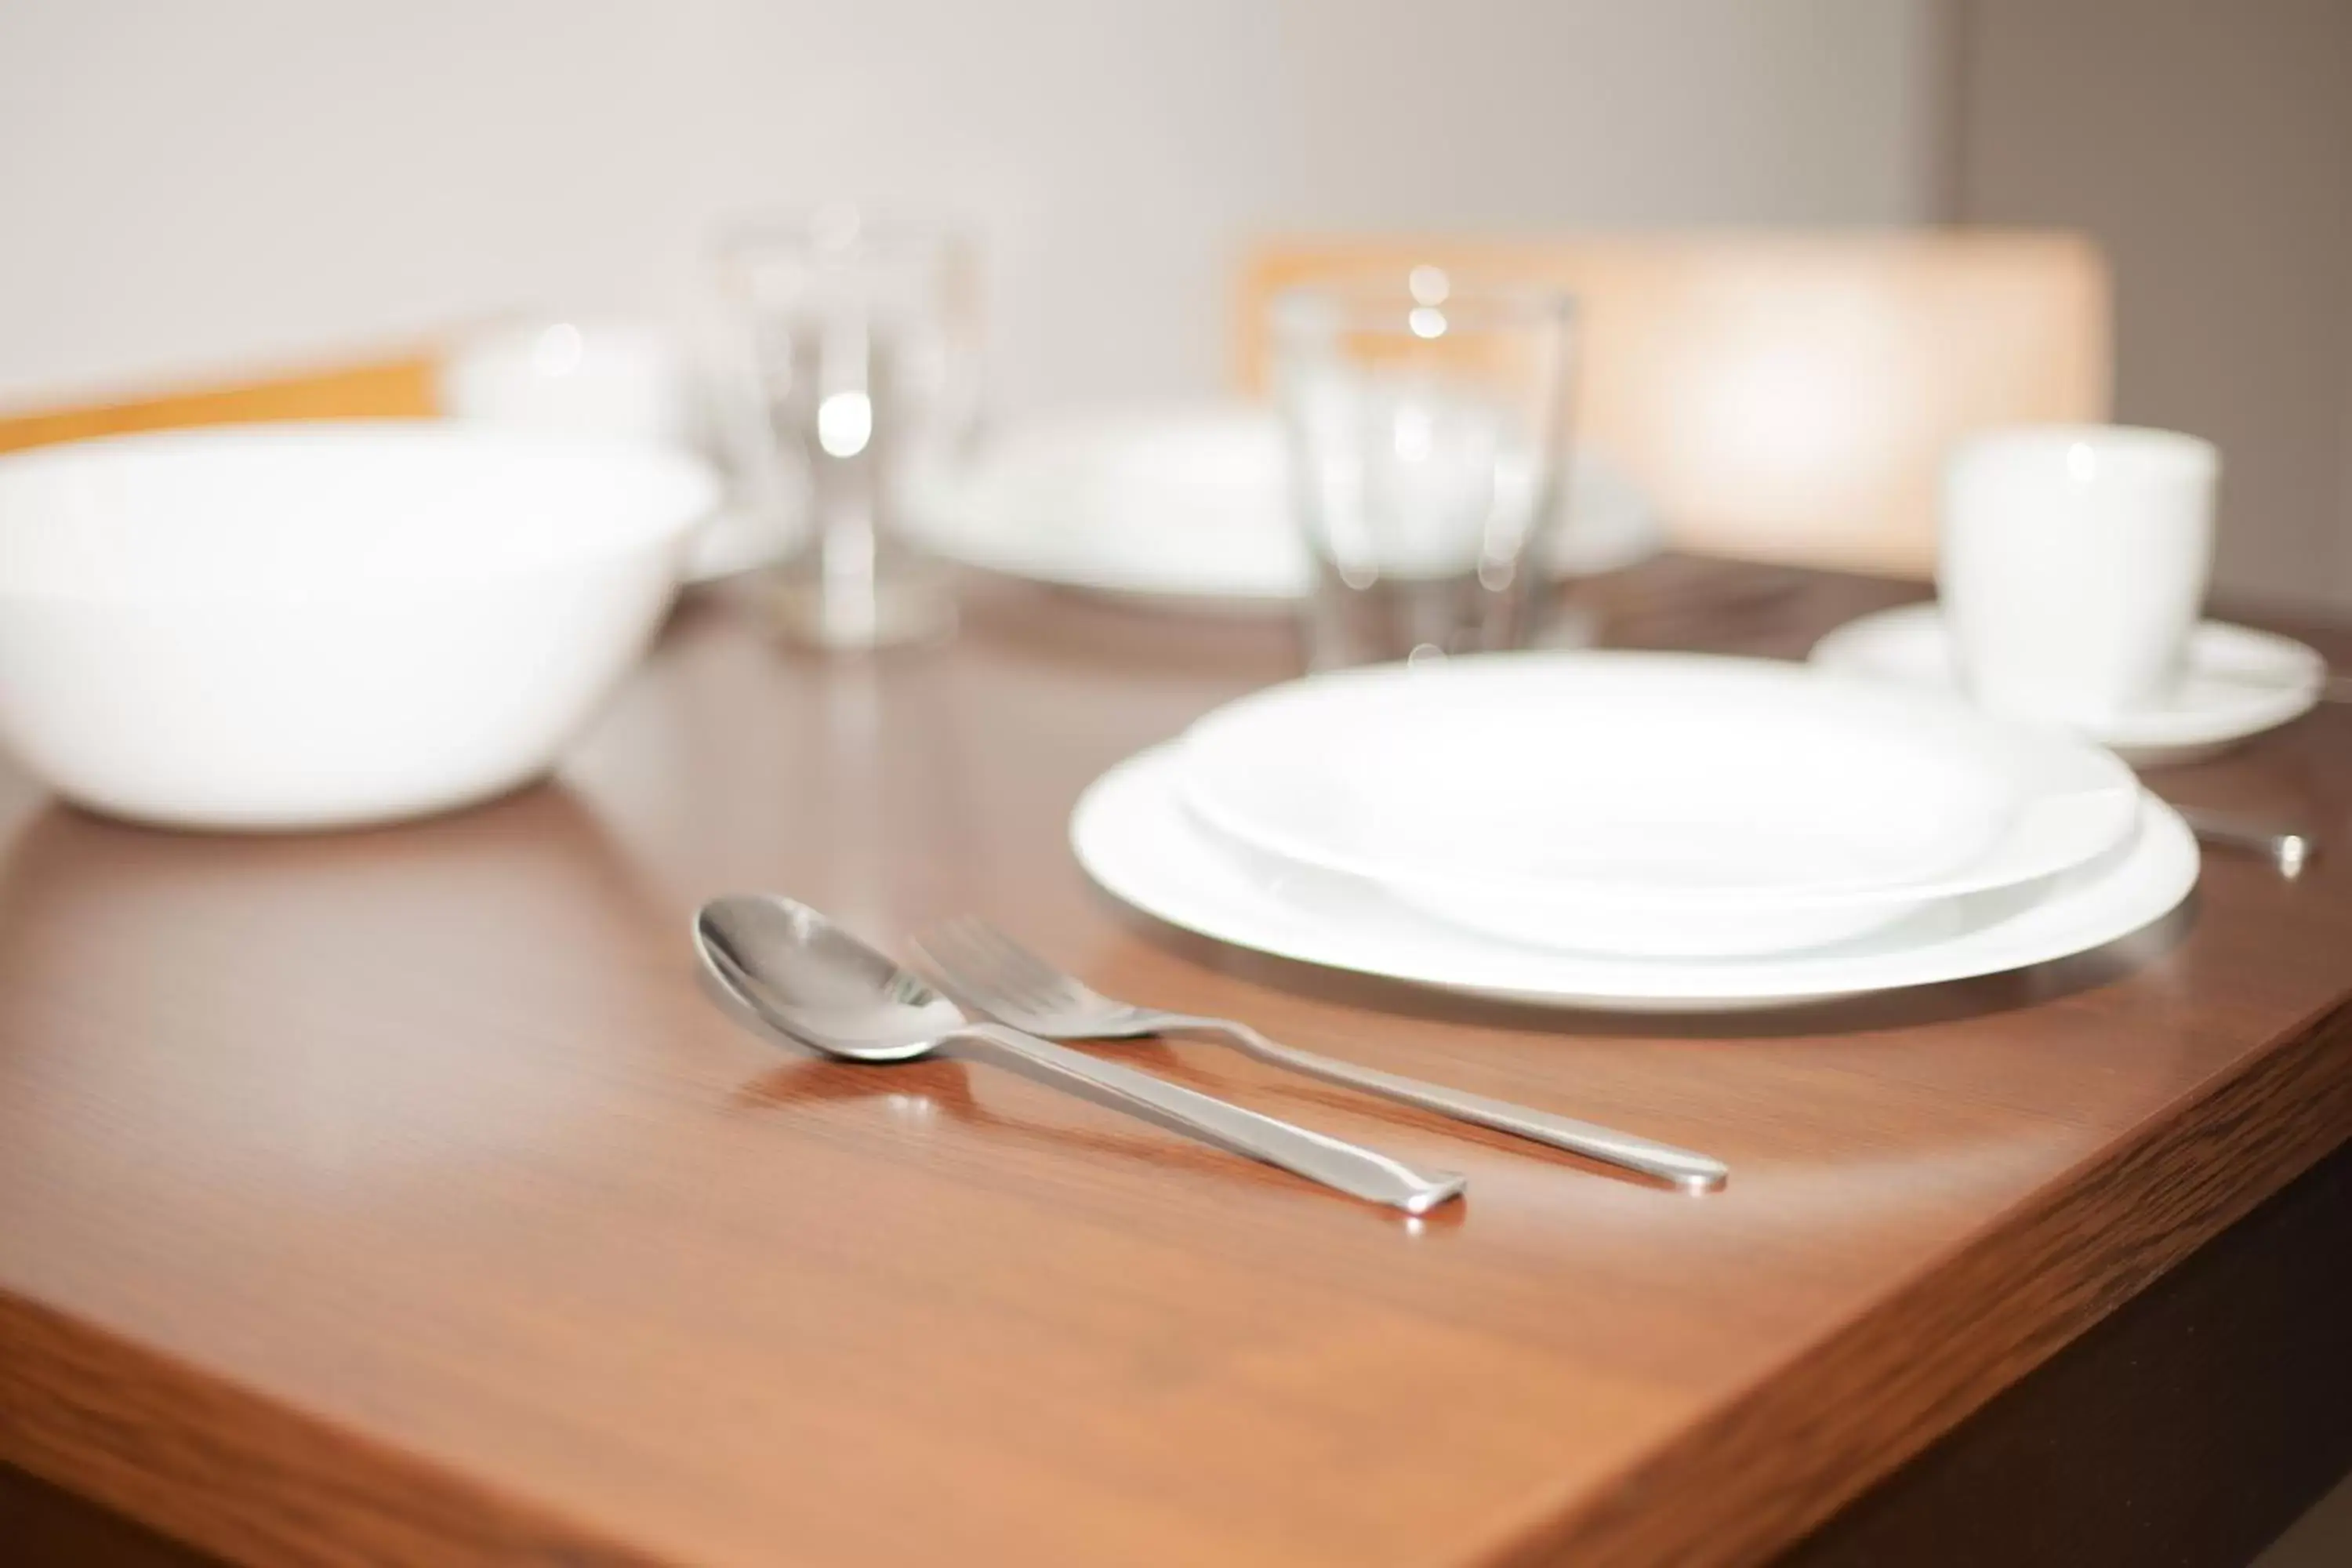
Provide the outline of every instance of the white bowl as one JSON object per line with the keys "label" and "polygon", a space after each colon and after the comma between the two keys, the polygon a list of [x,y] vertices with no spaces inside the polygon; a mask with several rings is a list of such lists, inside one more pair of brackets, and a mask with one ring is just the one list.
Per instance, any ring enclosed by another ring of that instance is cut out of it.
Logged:
{"label": "white bowl", "polygon": [[304,829],[386,820],[457,806],[514,788],[541,773],[644,650],[667,609],[693,528],[716,504],[717,482],[699,462],[656,449],[545,435],[390,422],[257,426],[122,437],[33,450],[0,459],[0,742],[55,790],[94,810],[161,824],[239,829]]}

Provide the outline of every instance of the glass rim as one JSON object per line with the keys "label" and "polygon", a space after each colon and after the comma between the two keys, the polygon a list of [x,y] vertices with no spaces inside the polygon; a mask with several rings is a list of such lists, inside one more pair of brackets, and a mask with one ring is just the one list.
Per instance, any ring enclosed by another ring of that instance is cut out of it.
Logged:
{"label": "glass rim", "polygon": [[1389,335],[1430,340],[1457,332],[1489,332],[1573,324],[1580,311],[1575,295],[1564,288],[1418,266],[1402,274],[1378,278],[1358,277],[1293,284],[1278,290],[1266,304],[1266,318],[1278,335],[1345,333]]}

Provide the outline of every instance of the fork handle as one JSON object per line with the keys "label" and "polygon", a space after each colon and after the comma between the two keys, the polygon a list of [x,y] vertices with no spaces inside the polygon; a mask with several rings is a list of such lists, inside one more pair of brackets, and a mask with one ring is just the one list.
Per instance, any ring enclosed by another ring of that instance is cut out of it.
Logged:
{"label": "fork handle", "polygon": [[1713,1192],[1727,1182],[1728,1167],[1711,1157],[1591,1123],[1316,1055],[1275,1042],[1245,1025],[1229,1020],[1170,1015],[1154,1020],[1156,1032],[1216,1036],[1258,1059],[1307,1075],[1538,1142],[1640,1173],[1692,1193]]}
{"label": "fork handle", "polygon": [[1418,1215],[1462,1194],[1466,1179],[1449,1173],[1421,1173],[1388,1156],[1227,1103],[1122,1065],[1105,1061],[1003,1026],[979,1025],[952,1034],[938,1043],[938,1054],[996,1066],[1232,1152],[1272,1164],[1359,1198]]}
{"label": "fork handle", "polygon": [[2201,843],[2252,852],[2270,861],[2280,876],[2291,879],[2298,877],[2315,853],[2314,837],[2296,828],[2233,814],[2184,806],[2174,807]]}

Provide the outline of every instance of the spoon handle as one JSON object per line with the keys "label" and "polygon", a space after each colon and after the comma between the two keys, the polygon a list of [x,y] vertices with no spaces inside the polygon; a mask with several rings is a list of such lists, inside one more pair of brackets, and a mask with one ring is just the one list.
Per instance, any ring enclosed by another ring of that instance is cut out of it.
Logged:
{"label": "spoon handle", "polygon": [[1222,1149],[1280,1167],[1359,1198],[1419,1214],[1462,1194],[1466,1180],[1451,1173],[1422,1173],[1382,1154],[1246,1110],[1119,1064],[1104,1060],[1003,1026],[982,1025],[958,1031],[939,1042],[938,1054],[997,1066]]}

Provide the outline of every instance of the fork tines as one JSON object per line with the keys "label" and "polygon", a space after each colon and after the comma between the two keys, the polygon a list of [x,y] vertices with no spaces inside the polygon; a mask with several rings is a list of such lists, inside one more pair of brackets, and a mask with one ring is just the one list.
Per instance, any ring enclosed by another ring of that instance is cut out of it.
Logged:
{"label": "fork tines", "polygon": [[950,991],[961,991],[991,1013],[1042,1016],[1093,998],[1082,986],[982,919],[960,915],[925,931],[914,941],[918,952],[950,983]]}

